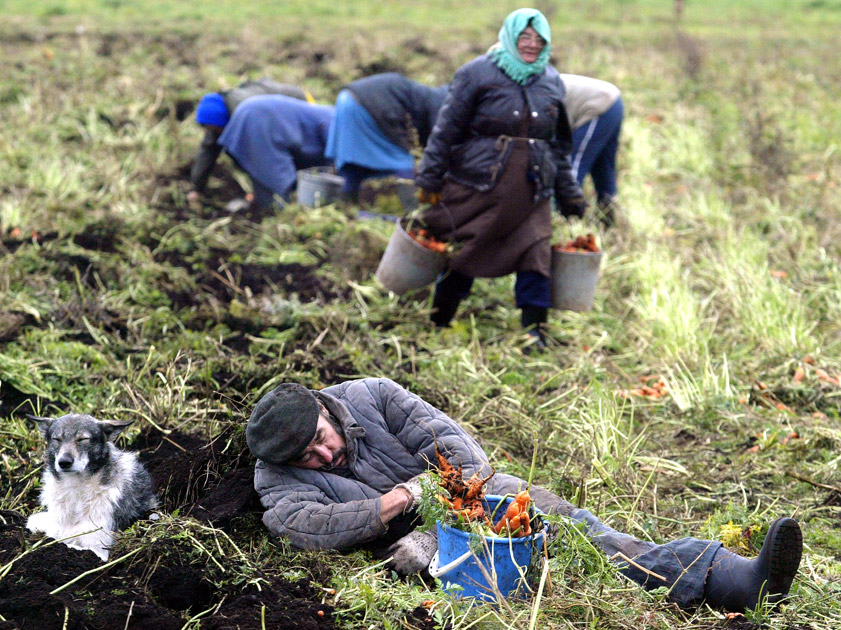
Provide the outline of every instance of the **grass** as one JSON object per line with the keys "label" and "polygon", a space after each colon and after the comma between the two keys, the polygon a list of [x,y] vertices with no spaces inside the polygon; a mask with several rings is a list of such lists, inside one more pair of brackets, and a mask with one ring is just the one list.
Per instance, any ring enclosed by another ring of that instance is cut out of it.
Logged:
{"label": "grass", "polygon": [[[330,102],[344,82],[374,71],[396,70],[428,83],[444,83],[458,66],[486,49],[513,3],[250,3],[94,2],[33,3],[5,0],[0,42],[6,72],[0,82],[5,132],[0,138],[0,228],[4,242],[0,265],[0,382],[5,416],[0,424],[0,508],[31,512],[37,503],[39,439],[20,414],[77,412],[138,421],[128,441],[142,428],[215,435],[227,426],[241,427],[258,395],[284,379],[319,387],[357,376],[387,375],[431,401],[474,431],[500,471],[526,475],[536,439],[540,445],[535,480],[621,528],[655,542],[688,535],[723,537],[723,525],[760,532],[775,515],[795,514],[803,525],[806,550],[793,601],[779,614],[760,613],[754,620],[770,627],[841,628],[841,514],[828,488],[840,486],[841,390],[818,375],[841,373],[841,219],[841,118],[837,98],[840,12],[834,2],[688,2],[679,23],[669,2],[544,3],[554,29],[557,67],[610,80],[622,87],[627,112],[620,153],[622,225],[600,236],[606,254],[592,312],[551,314],[549,353],[525,357],[511,278],[478,281],[451,330],[430,330],[426,293],[400,298],[382,291],[371,275],[390,235],[388,223],[353,221],[347,208],[288,208],[260,221],[187,206],[182,171],[201,139],[196,124],[177,115],[180,101],[194,103],[204,92],[264,74],[306,86],[321,102]],[[222,584],[237,583],[272,565],[294,577],[298,559],[329,564],[332,573],[312,579],[328,590],[340,627],[402,627],[402,613],[432,599],[431,618],[456,628],[655,628],[720,626],[720,610],[679,611],[660,593],[647,593],[625,582],[584,539],[570,534],[550,562],[551,578],[534,620],[528,603],[512,603],[514,614],[461,602],[393,577],[366,554],[293,553],[259,528],[208,530],[176,513],[159,526],[138,529],[124,540],[126,552],[188,530],[188,545]],[[618,395],[657,373],[668,381],[670,396],[654,401]],[[216,572],[226,558],[243,556],[237,573]],[[559,223],[558,238],[595,226]],[[224,158],[217,173],[234,171]]]}

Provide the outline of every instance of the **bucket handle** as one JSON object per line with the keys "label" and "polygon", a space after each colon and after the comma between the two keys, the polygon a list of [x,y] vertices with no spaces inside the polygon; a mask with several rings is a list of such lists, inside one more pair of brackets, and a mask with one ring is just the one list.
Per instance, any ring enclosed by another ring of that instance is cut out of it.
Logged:
{"label": "bucket handle", "polygon": [[453,569],[459,566],[472,556],[472,550],[469,550],[462,555],[458,557],[449,563],[441,567],[438,566],[439,556],[438,550],[436,551],[429,565],[428,570],[432,578],[439,578]]}

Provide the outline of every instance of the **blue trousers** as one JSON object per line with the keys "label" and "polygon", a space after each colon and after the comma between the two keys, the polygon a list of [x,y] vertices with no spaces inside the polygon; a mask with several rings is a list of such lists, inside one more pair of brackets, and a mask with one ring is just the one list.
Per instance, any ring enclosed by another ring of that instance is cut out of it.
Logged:
{"label": "blue trousers", "polygon": [[616,159],[624,110],[621,96],[608,111],[573,131],[573,151],[571,157],[573,175],[581,186],[587,174],[591,175],[598,199],[610,198],[617,194]]}
{"label": "blue trousers", "polygon": [[[581,527],[586,537],[613,562],[622,573],[648,590],[666,586],[669,590],[669,598],[681,606],[690,606],[698,603],[704,598],[704,585],[715,554],[722,546],[722,542],[688,538],[684,538],[660,544],[639,540],[632,536],[613,529],[603,523],[589,511],[577,508],[554,494],[538,486],[532,486],[530,494],[536,506],[545,513],[560,514]],[[488,482],[487,491],[496,495],[515,493],[525,487],[525,481],[513,476],[498,473]],[[632,559],[634,563],[646,569],[648,573],[627,562],[625,558]]]}
{"label": "blue trousers", "polygon": [[[528,271],[517,273],[515,285],[515,298],[517,307],[521,308],[529,306],[547,308],[551,306],[551,279],[536,272]],[[468,296],[471,290],[474,278],[454,271],[446,271],[438,279],[436,283],[436,297],[448,297],[454,299],[461,300]]]}

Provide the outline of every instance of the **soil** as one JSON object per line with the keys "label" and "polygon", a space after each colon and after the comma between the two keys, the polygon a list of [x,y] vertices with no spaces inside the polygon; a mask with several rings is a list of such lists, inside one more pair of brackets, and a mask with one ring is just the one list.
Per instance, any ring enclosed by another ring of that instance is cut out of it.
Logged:
{"label": "soil", "polygon": [[[0,630],[61,630],[126,628],[156,630],[180,629],[191,616],[210,609],[215,611],[201,626],[218,630],[260,627],[264,606],[266,627],[315,630],[336,628],[333,606],[322,603],[323,591],[306,579],[290,580],[278,575],[255,575],[261,585],[225,582],[215,567],[177,536],[161,537],[140,550],[141,562],[120,563],[81,579],[57,593],[52,592],[81,575],[104,566],[92,552],[75,550],[48,540],[25,555],[20,555],[40,538],[26,530],[24,517],[15,511],[1,511],[0,516],[0,567],[17,558],[0,585]],[[259,521],[259,503],[253,488],[253,467],[240,432],[231,427],[209,443],[197,436],[173,432],[164,438],[159,431],[142,433],[132,445],[150,471],[164,510],[179,510],[221,528],[235,517],[251,514]],[[329,567],[310,566],[309,574],[329,579]]]}
{"label": "soil", "polygon": [[[264,627],[294,630],[325,630],[338,628],[334,607],[324,601],[325,591],[311,580],[328,583],[333,570],[329,566],[297,557],[293,559],[296,575],[303,571],[313,577],[290,580],[282,575],[284,566],[272,566],[271,573],[256,571],[248,582],[233,580],[188,541],[176,535],[131,539],[131,533],[117,543],[111,558],[134,546],[136,557],[106,568],[92,552],[72,549],[26,531],[24,515],[12,510],[0,511],[0,568],[14,560],[9,572],[0,583],[0,630],[111,630],[118,627],[139,630],[178,630],[192,617],[204,612],[201,628],[212,630],[238,630]],[[150,472],[164,511],[179,511],[221,529],[241,547],[246,547],[255,528],[262,528],[260,505],[252,485],[253,468],[240,427],[231,426],[209,441],[195,435],[173,432],[165,436],[155,429],[144,432],[131,443]],[[406,627],[429,630],[439,627],[422,606],[405,614]]]}
{"label": "soil", "polygon": [[0,417],[10,416],[9,415],[21,418],[29,414],[35,414],[40,410],[44,416],[49,414],[50,410],[54,410],[59,408],[57,403],[53,401],[47,400],[36,395],[24,393],[15,387],[9,380],[4,380],[0,382]]}

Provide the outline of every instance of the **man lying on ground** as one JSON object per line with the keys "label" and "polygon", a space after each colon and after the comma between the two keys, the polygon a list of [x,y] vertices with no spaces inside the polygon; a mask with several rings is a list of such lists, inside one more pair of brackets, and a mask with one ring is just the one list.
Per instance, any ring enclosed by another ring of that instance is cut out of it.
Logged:
{"label": "man lying on ground", "polygon": [[[438,546],[434,532],[412,531],[412,506],[421,499],[420,477],[435,460],[436,445],[449,460],[463,465],[465,477],[490,466],[481,446],[450,417],[389,379],[368,378],[346,382],[317,391],[286,382],[260,398],[251,415],[246,432],[249,449],[256,458],[255,487],[266,510],[262,520],[273,534],[287,537],[293,546],[305,549],[348,549],[367,543],[376,556],[392,558],[392,568],[404,575],[426,570]],[[667,586],[670,599],[683,606],[705,602],[734,612],[754,608],[761,600],[777,604],[788,592],[801,560],[802,538],[798,522],[784,516],[771,524],[759,557],[748,560],[724,548],[720,542],[685,537],[662,545],[639,540],[610,528],[586,510],[579,509],[545,489],[533,486],[530,492],[535,505],[544,512],[559,514],[582,525],[589,539],[609,557],[632,557],[636,566],[617,560],[620,572],[648,589]],[[514,494],[526,484],[516,477],[497,473],[486,485],[487,492],[497,495]]]}

